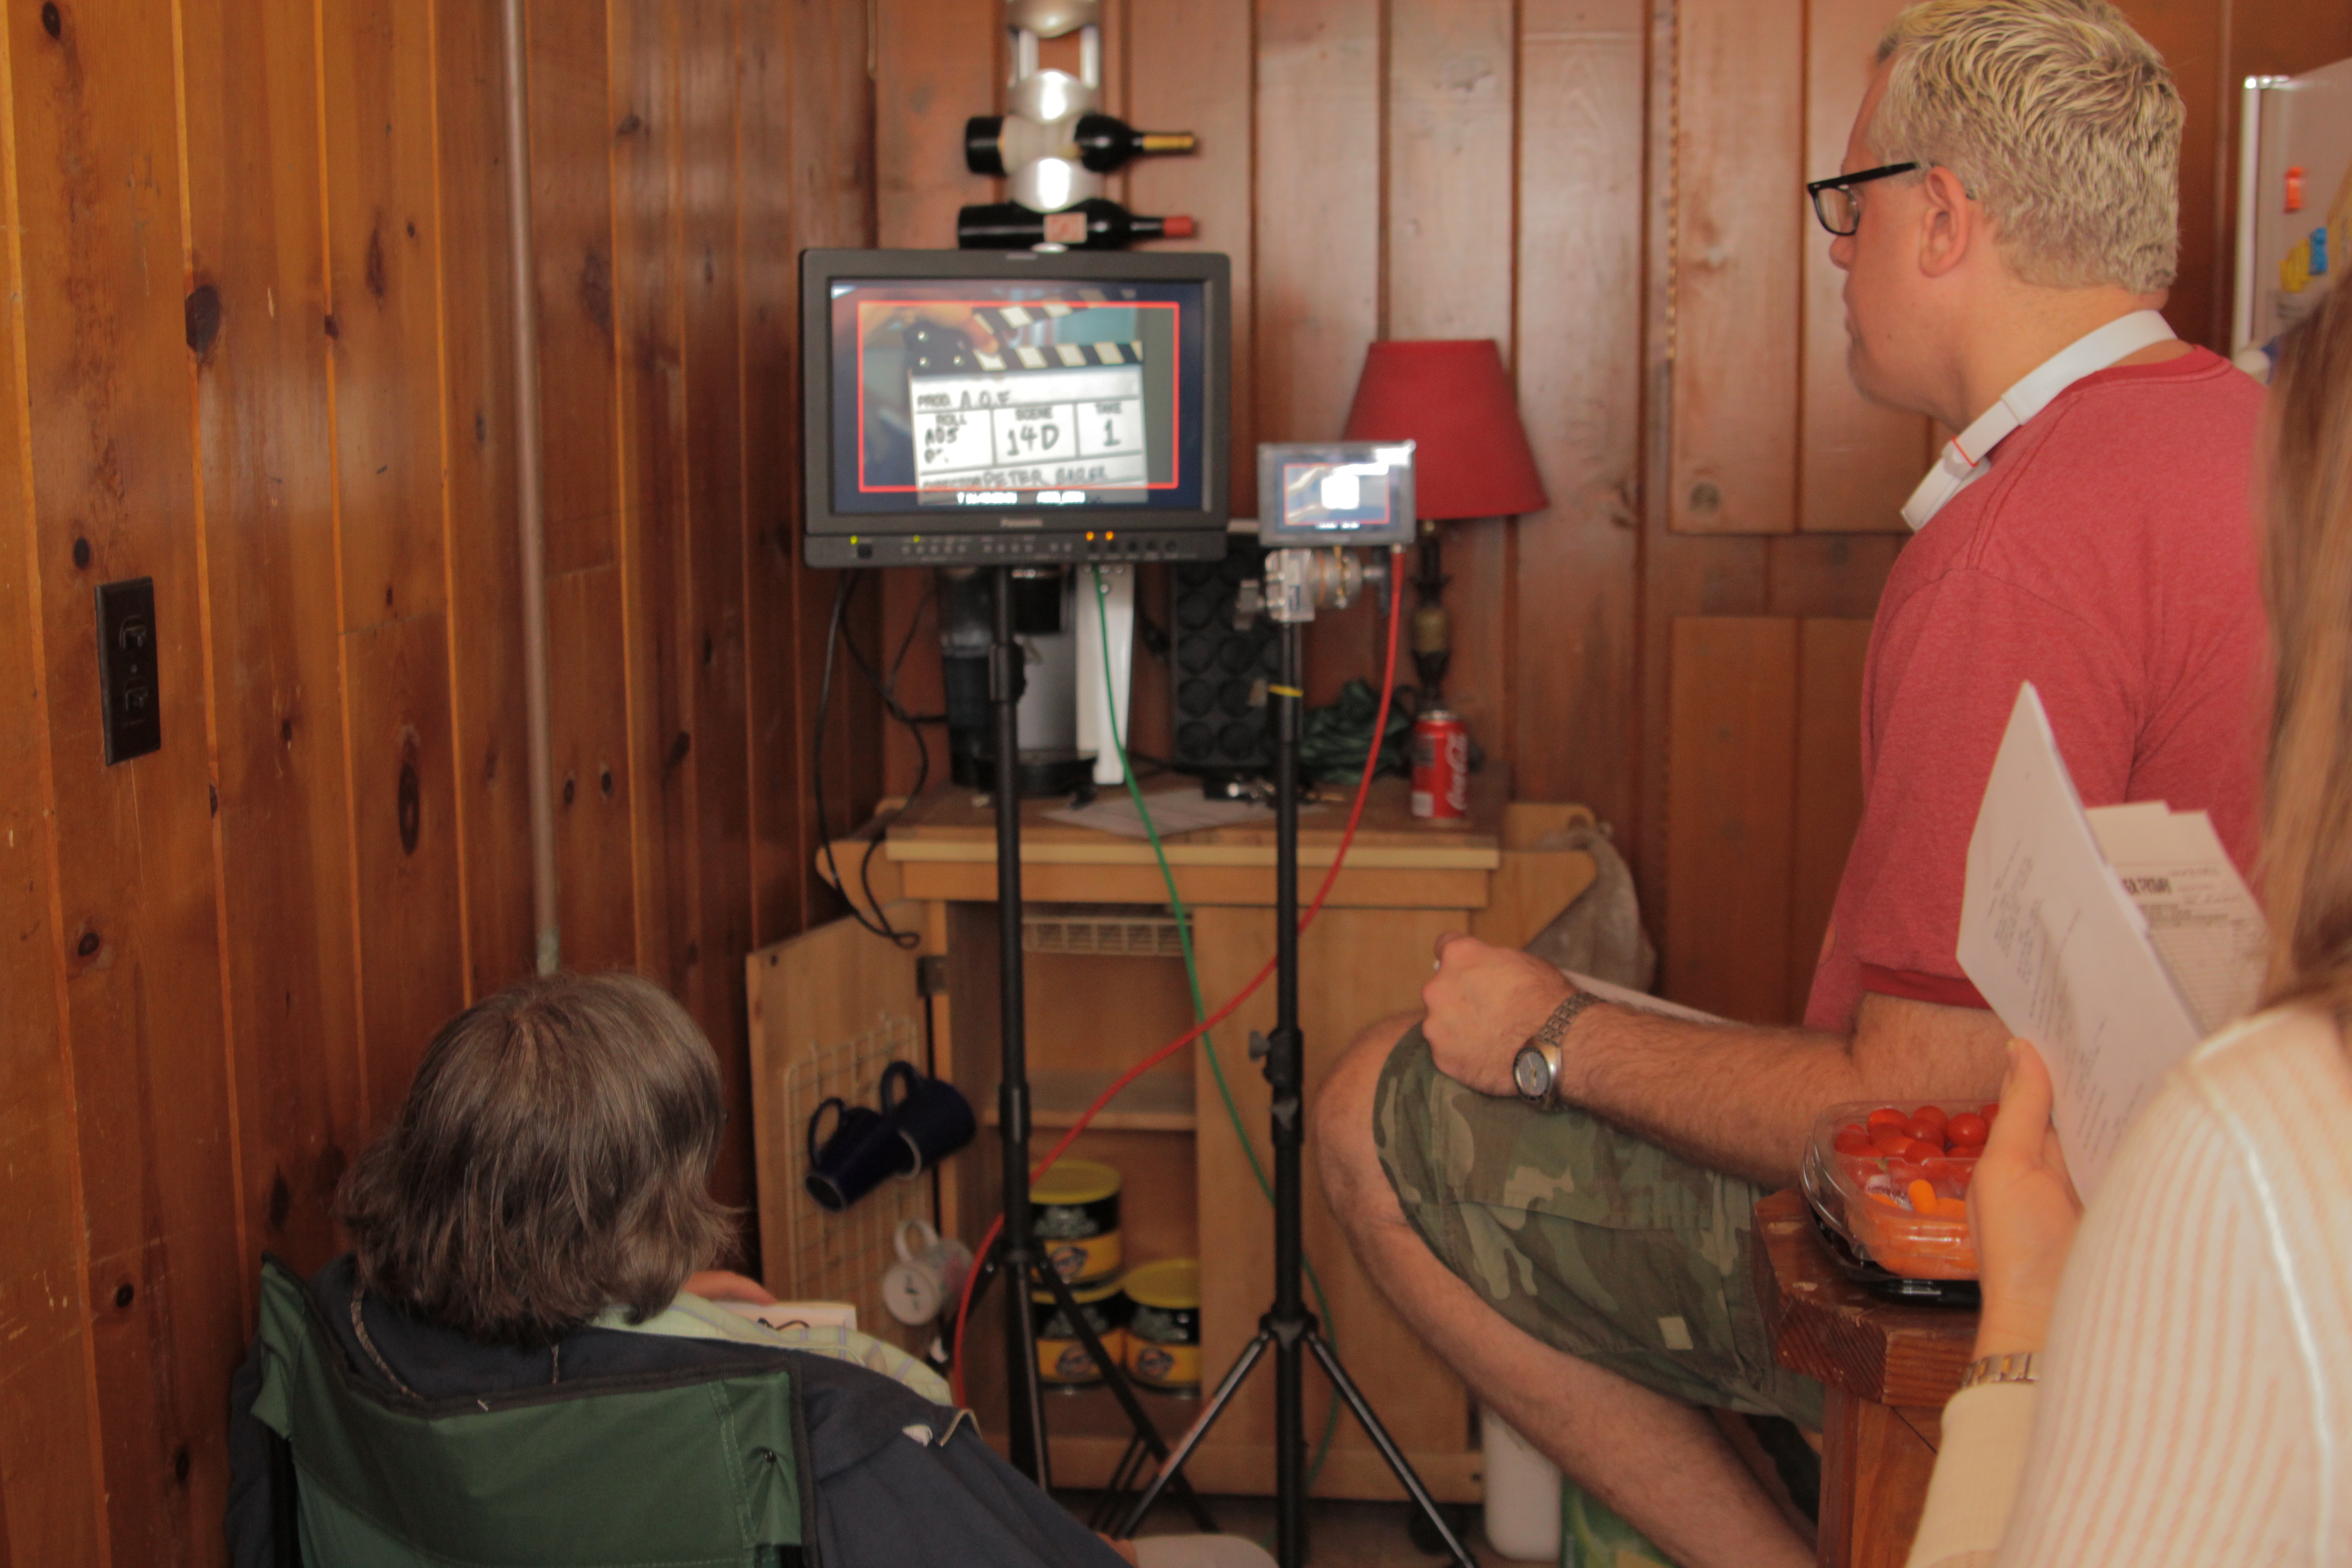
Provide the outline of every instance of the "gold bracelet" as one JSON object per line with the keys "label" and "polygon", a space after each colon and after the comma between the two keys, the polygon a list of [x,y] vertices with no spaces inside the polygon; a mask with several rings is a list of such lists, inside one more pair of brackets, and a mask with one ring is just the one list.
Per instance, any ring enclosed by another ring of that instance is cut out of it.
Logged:
{"label": "gold bracelet", "polygon": [[2036,1352],[2022,1352],[1979,1358],[1971,1362],[1964,1372],[1958,1386],[1964,1390],[1984,1384],[2005,1383],[2037,1384]]}

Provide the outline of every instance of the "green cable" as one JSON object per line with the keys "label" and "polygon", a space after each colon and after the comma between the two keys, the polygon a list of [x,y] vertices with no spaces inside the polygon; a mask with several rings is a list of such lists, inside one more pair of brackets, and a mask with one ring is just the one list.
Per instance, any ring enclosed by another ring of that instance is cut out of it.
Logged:
{"label": "green cable", "polygon": [[[1126,788],[1140,819],[1162,876],[1178,931],[1196,1025],[1208,1018],[1186,910],[1177,889],[1171,866],[1133,771],[1117,717],[1107,608],[1107,591],[1099,565],[1090,565],[1097,608],[1097,626],[1105,684],[1106,712]],[[1220,1097],[1263,1197],[1272,1205],[1274,1194],[1239,1112],[1212,1039],[1205,1035],[1201,1038]],[[1310,1490],[1321,1470],[1335,1436],[1339,1402],[1335,1392],[1307,1481]],[[1330,1310],[1313,1265],[1302,1253],[1302,1266],[1324,1324],[1326,1340],[1337,1350]]]}

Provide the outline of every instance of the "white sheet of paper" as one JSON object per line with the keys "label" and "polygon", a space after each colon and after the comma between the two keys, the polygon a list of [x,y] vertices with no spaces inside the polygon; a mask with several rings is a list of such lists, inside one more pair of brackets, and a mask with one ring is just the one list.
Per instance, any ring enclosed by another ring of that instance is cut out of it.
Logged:
{"label": "white sheet of paper", "polygon": [[2147,924],[2150,939],[2204,1033],[2210,1036],[2251,1011],[2259,996],[2268,958],[2269,936],[2264,915],[2203,811],[2173,813],[2160,802],[2089,809],[2086,815],[2102,851]]}
{"label": "white sheet of paper", "polygon": [[1698,1024],[1726,1024],[1730,1021],[1705,1012],[1572,971],[1563,970],[1564,973],[1580,989],[1591,992],[1606,1002]]}
{"label": "white sheet of paper", "polygon": [[2056,1088],[2054,1119],[2076,1188],[2086,1199],[2095,1192],[2123,1131],[2164,1076],[2202,1037],[2197,1022],[2150,939],[2147,922],[2105,859],[2068,774],[2037,691],[2027,682],[2021,688],[1996,759],[1969,845],[1957,955],[1964,971],[2011,1032],[2035,1045],[2050,1067]]}

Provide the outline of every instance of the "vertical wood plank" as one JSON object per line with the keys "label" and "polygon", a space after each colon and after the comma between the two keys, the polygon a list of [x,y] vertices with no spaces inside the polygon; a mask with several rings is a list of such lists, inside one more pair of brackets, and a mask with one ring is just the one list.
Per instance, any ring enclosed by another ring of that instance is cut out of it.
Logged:
{"label": "vertical wood plank", "polygon": [[1781,1022],[1786,1014],[1799,623],[1786,618],[1684,616],[1673,621],[1665,874],[1667,895],[1663,951],[1665,994],[1689,1005],[1742,1021]]}
{"label": "vertical wood plank", "polygon": [[425,522],[440,516],[442,471],[438,390],[426,368],[436,363],[438,336],[432,97],[434,71],[429,8],[386,0],[332,0],[319,8],[320,94],[327,193],[328,313],[322,326],[329,341],[345,630],[442,609],[446,585],[440,531]]}
{"label": "vertical wood plank", "polygon": [[[1806,206],[1800,216],[1803,293],[1799,391],[1801,427],[1797,525],[1807,531],[1906,531],[1899,509],[1924,471],[1934,442],[1927,419],[1864,401],[1846,371],[1847,340],[1842,295],[1845,275],[1829,260],[1830,239]],[[1874,72],[1875,43],[1902,7],[1899,0],[1810,0],[1804,79],[1804,180],[1837,174],[1854,117]]]}
{"label": "vertical wood plank", "polygon": [[738,156],[740,4],[683,5],[677,13],[684,347],[687,409],[688,533],[683,542],[687,601],[681,621],[689,639],[680,664],[688,679],[693,748],[688,758],[692,858],[688,885],[696,891],[685,1001],[718,1047],[732,1117],[712,1180],[723,1202],[750,1198],[752,1171],[743,960],[751,948],[750,826],[745,682],[742,377],[737,218],[741,191]]}
{"label": "vertical wood plank", "polygon": [[1795,401],[1768,390],[1783,384],[1797,359],[1801,183],[1804,0],[1685,0],[1676,9],[1679,133],[1672,151],[1675,196],[1670,474],[1666,503],[1672,528],[1691,532],[1782,533],[1795,527],[1797,423]]}
{"label": "vertical wood plank", "polygon": [[1802,1018],[1844,864],[1862,812],[1861,709],[1864,666],[1872,627],[1868,620],[1807,618],[1801,621],[1796,700],[1796,726],[1787,1016]]}
{"label": "vertical wood plank", "polygon": [[1528,0],[1521,10],[1516,375],[1522,419],[1553,504],[1517,523],[1512,748],[1515,794],[1523,799],[1579,801],[1618,827],[1630,848],[1637,827],[1639,717],[1636,632],[1640,423],[1644,12],[1641,0]]}
{"label": "vertical wood plank", "polygon": [[441,300],[442,430],[446,468],[443,519],[453,682],[452,707],[466,920],[466,997],[478,998],[531,971],[535,959],[535,919],[531,906],[526,721],[523,700],[520,547],[516,527],[517,468],[504,161],[503,46],[496,13],[487,6],[437,0],[434,15],[436,68],[435,112],[440,172],[436,228]]}
{"label": "vertical wood plank", "polygon": [[[740,263],[744,287],[745,506],[754,539],[746,617],[754,939],[763,944],[808,927],[822,890],[809,872],[817,839],[808,770],[816,669],[807,658],[824,624],[832,577],[801,565],[801,429],[797,254],[803,247],[868,245],[873,239],[874,106],[866,67],[866,17],[863,8],[793,5],[782,0],[751,0],[746,8],[743,210]],[[879,736],[865,741],[878,762]]]}
{"label": "vertical wood plank", "polygon": [[[28,410],[17,449],[29,468],[30,553],[37,592],[53,818],[54,955],[63,963],[77,1142],[106,1167],[84,1162],[83,1226],[110,1549],[119,1561],[165,1563],[214,1560],[227,1479],[222,1420],[227,1377],[241,1351],[242,1271],[211,828],[200,548],[196,532],[171,6],[128,1],[61,9],[53,37],[37,6],[16,5],[5,16],[11,76],[23,379],[13,405]],[[152,576],[163,750],[110,768],[102,763],[92,591],[100,582]]]}
{"label": "vertical wood plank", "polygon": [[[1263,0],[1257,8],[1254,363],[1259,440],[1335,440],[1342,430],[1368,345],[1383,334],[1387,148],[1384,8],[1377,0]],[[1325,703],[1349,677],[1378,680],[1380,635],[1369,600],[1344,613],[1318,617],[1306,637],[1309,701]]]}
{"label": "vertical wood plank", "polygon": [[364,1136],[348,806],[345,789],[331,449],[320,326],[325,310],[313,6],[302,0],[253,7],[193,0],[182,10],[192,292],[211,291],[220,328],[193,358],[213,649],[220,870],[248,1237],[307,1272],[340,1251],[332,1211],[334,1185]]}
{"label": "vertical wood plank", "polygon": [[664,55],[667,6],[659,0],[617,0],[610,8],[609,90],[614,215],[614,321],[619,354],[619,460],[627,646],[636,967],[682,995],[688,931],[684,889],[689,849],[683,766],[693,746],[677,663],[680,649],[677,544],[685,527],[684,418],[676,228],[676,79]]}
{"label": "vertical wood plank", "polygon": [[[1395,6],[1389,21],[1386,337],[1400,339],[1494,338],[1507,366],[1514,363],[1514,260],[1508,220],[1515,214],[1516,7],[1509,0],[1458,0],[1445,6]],[[1517,599],[1513,571],[1515,524],[1505,519],[1444,523],[1453,652],[1444,689],[1447,706],[1461,713],[1490,758],[1508,761],[1515,747],[1513,659]]]}
{"label": "vertical wood plank", "polygon": [[8,1172],[8,1202],[0,1205],[0,1380],[10,1394],[0,1405],[0,1558],[11,1563],[95,1563],[107,1560],[109,1533],[89,1283],[87,1240],[58,910],[57,813],[48,749],[52,700],[41,636],[43,571],[65,571],[67,560],[47,562],[35,518],[24,366],[26,335],[12,55],[22,35],[14,28],[0,33],[0,274],[5,342],[0,349],[0,1166]]}
{"label": "vertical wood plank", "polygon": [[530,163],[540,342],[551,696],[560,909],[564,965],[587,969],[631,963],[636,956],[632,809],[637,798],[626,764],[628,718],[627,637],[610,635],[626,624],[615,554],[621,467],[615,436],[618,403],[613,264],[613,157],[617,119],[611,113],[605,17],[601,8],[542,3],[529,14]]}
{"label": "vertical wood plank", "polygon": [[434,1031],[464,1004],[457,873],[456,795],[446,627],[439,613],[389,622],[345,636],[352,812],[369,1115],[379,1125],[397,1109]]}

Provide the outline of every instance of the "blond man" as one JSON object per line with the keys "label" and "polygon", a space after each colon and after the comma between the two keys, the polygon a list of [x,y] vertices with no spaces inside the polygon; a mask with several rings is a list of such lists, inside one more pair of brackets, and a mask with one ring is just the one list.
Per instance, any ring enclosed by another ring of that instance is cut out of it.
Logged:
{"label": "blond man", "polygon": [[1890,576],[1874,625],[1864,691],[1864,804],[1801,1029],[1699,1026],[1599,1003],[1543,963],[1462,937],[1442,939],[1424,1014],[1370,1029],[1326,1084],[1315,1118],[1324,1188],[1370,1277],[1481,1398],[1683,1565],[1809,1563],[1804,1535],[1759,1488],[1704,1406],[1821,1425],[1820,1386],[1777,1367],[1748,1281],[1753,1200],[1794,1180],[1808,1129],[1840,1101],[1991,1097],[2001,1080],[2006,1035],[1953,956],[1967,836],[2020,681],[2035,682],[2087,804],[2150,799],[2208,811],[2242,867],[2252,863],[2263,636],[2250,542],[2249,488],[2260,392],[2217,356],[2176,342],[2157,313],[2174,273],[2181,103],[2164,64],[2105,0],[1927,0],[1890,29],[1839,174],[1811,190],[1845,285],[1851,373],[1865,395],[1961,431],[1905,510],[1918,533]]}

